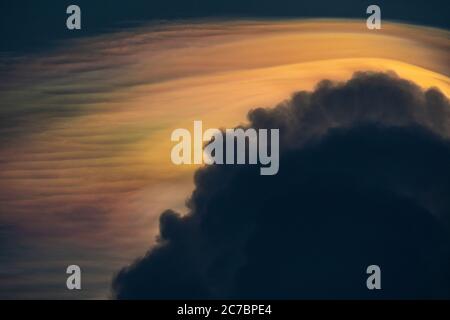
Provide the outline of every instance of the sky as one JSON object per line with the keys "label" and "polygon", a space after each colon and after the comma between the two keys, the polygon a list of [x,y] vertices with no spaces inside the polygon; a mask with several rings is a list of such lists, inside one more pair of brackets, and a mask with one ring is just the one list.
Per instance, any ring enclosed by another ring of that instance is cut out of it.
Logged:
{"label": "sky", "polygon": [[[190,211],[184,204],[196,186],[193,175],[198,166],[174,166],[170,160],[170,133],[177,128],[191,128],[194,120],[202,120],[205,128],[226,128],[249,123],[247,113],[256,107],[272,108],[301,90],[313,91],[320,80],[347,81],[357,71],[393,71],[399,77],[413,81],[422,91],[434,87],[448,97],[450,91],[448,54],[449,44],[448,21],[444,2],[381,1],[383,30],[370,31],[365,27],[365,2],[345,1],[338,7],[330,1],[286,1],[286,6],[263,1],[225,2],[188,1],[172,2],[117,1],[79,2],[82,12],[82,32],[65,30],[65,3],[25,1],[21,2],[3,1],[0,56],[0,243],[0,298],[33,298],[96,299],[113,297],[112,278],[124,267],[153,247],[159,233],[160,213],[169,208],[182,214]],[[79,264],[83,271],[83,290],[74,293],[65,288],[65,268],[70,264]],[[443,127],[438,132],[441,137],[449,138],[448,119],[445,115]]]}
{"label": "sky", "polygon": [[[0,4],[2,14],[0,33],[2,40],[0,44],[0,51],[31,51],[39,49],[44,50],[57,44],[62,39],[83,37],[112,31],[119,28],[135,25],[135,23],[198,18],[240,18],[244,17],[263,18],[315,18],[319,17],[328,18],[340,17],[345,18],[360,18],[364,16],[367,7],[375,3],[366,0],[341,0],[338,4],[331,0],[302,1],[282,0],[275,2],[268,0],[230,0],[226,1],[192,0],[187,1],[179,0],[134,0],[125,2],[120,0],[100,0],[96,1],[80,0],[75,3],[82,7],[84,28],[77,33],[71,32],[64,28],[65,16],[61,15],[73,1],[64,1],[45,0],[37,2],[32,0],[15,1],[11,0],[4,0]],[[381,7],[384,19],[449,29],[448,11],[449,5],[446,0],[399,0],[393,1],[381,0],[376,2]]]}

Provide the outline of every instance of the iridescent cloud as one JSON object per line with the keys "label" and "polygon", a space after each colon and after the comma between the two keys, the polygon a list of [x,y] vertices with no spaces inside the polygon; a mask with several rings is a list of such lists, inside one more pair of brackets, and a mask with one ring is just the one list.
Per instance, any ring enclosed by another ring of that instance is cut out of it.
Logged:
{"label": "iridescent cloud", "polygon": [[[287,98],[295,91],[313,88],[321,79],[346,80],[357,70],[392,71],[425,87],[437,87],[448,96],[450,92],[448,55],[450,43],[448,31],[402,24],[384,23],[381,31],[367,31],[364,21],[329,20],[262,21],[208,21],[141,27],[111,34],[62,43],[58,49],[44,54],[14,58],[0,76],[0,190],[1,225],[14,227],[7,229],[11,245],[20,245],[17,256],[3,257],[1,277],[14,270],[15,282],[1,282],[9,290],[19,281],[24,281],[24,291],[39,293],[37,278],[48,285],[47,296],[55,296],[65,291],[57,285],[47,266],[64,269],[66,261],[93,264],[92,290],[84,293],[89,297],[106,296],[112,272],[146,249],[155,232],[160,212],[169,207],[182,210],[185,200],[192,188],[192,176],[195,166],[175,167],[170,160],[170,134],[173,129],[181,127],[191,128],[193,120],[202,120],[206,127],[233,127],[245,121],[247,112],[254,107],[270,107]],[[31,278],[23,276],[31,268],[39,271]],[[28,254],[34,247],[45,259]]]}

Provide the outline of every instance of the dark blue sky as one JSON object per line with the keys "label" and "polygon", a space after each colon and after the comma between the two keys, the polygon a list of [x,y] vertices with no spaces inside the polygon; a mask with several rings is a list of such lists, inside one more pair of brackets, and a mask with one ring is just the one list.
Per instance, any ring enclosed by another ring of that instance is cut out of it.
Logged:
{"label": "dark blue sky", "polygon": [[[377,4],[382,8],[382,19],[405,21],[412,23],[439,27],[449,29],[449,1],[443,0],[342,0],[338,1],[330,0],[316,0],[312,1],[292,0],[126,0],[43,0],[39,1],[31,0],[0,0],[1,19],[0,24],[0,51],[18,52],[33,51],[38,49],[47,48],[58,40],[101,33],[119,27],[124,27],[128,21],[139,21],[164,20],[211,17],[320,17],[365,18],[365,10],[369,4]],[[66,15],[65,10],[69,4],[78,4],[82,10],[82,31],[70,31],[65,28]]]}

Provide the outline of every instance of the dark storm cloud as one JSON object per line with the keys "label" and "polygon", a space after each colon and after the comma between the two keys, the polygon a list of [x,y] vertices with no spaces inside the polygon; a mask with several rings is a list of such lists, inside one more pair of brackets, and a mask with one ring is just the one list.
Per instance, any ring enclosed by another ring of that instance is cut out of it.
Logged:
{"label": "dark storm cloud", "polygon": [[[321,82],[313,92],[300,92],[274,109],[257,109],[248,114],[253,128],[280,128],[280,172],[274,176],[260,176],[258,167],[214,165],[203,168],[195,173],[195,190],[188,202],[189,212],[185,217],[169,209],[160,216],[160,234],[157,245],[132,265],[121,270],[113,282],[114,295],[120,299],[161,298],[450,298],[450,238],[449,234],[450,182],[449,100],[435,89],[423,91],[415,85],[392,74],[372,73],[359,73],[346,83]],[[382,273],[382,291],[369,291],[366,287],[366,267],[372,264],[380,265]]]}

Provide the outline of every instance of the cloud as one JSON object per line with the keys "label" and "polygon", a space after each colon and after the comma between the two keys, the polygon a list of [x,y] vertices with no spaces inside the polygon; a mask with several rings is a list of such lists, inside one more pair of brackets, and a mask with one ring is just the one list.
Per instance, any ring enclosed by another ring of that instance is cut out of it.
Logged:
{"label": "cloud", "polygon": [[[19,266],[20,261],[9,256],[12,264],[25,273],[39,265],[44,269],[53,261],[72,263],[78,249],[86,253],[83,257],[115,271],[147,248],[157,232],[159,215],[165,207],[181,210],[186,196],[192,191],[195,166],[174,167],[168,156],[172,146],[169,137],[174,128],[190,127],[194,119],[202,119],[206,127],[229,128],[242,121],[250,108],[256,106],[272,106],[295,90],[312,88],[321,79],[346,80],[356,70],[392,70],[423,87],[437,87],[449,96],[447,47],[448,31],[386,22],[381,33],[368,33],[362,21],[321,20],[252,20],[215,20],[145,25],[123,31],[64,41],[42,51],[19,56],[1,55],[0,62],[0,93],[0,202],[2,223],[17,227],[20,232],[16,238],[27,238],[23,245],[31,252],[46,252],[49,259],[43,259],[39,253],[22,259],[36,264]],[[17,289],[27,296],[35,296],[42,288],[43,275],[24,280],[35,289]],[[99,246],[114,257],[105,259],[99,256]],[[424,196],[425,200],[430,201],[440,210],[442,205]],[[58,255],[63,249],[67,254],[64,262]],[[2,287],[1,291],[10,292],[10,288]],[[9,242],[9,246],[17,248],[16,244]],[[121,254],[121,262],[114,256]]]}
{"label": "cloud", "polygon": [[[249,113],[250,126],[257,128],[281,128],[280,169],[278,175],[268,177],[260,176],[257,166],[237,166],[211,165],[198,170],[195,175],[195,189],[188,203],[189,212],[185,216],[168,209],[160,215],[160,234],[157,244],[143,257],[120,271],[113,281],[114,295],[118,299],[209,298],[450,298],[450,240],[449,236],[450,180],[449,103],[447,98],[436,89],[423,90],[411,82],[402,79],[391,73],[359,73],[345,83],[322,81],[313,92],[298,92],[289,100],[272,109],[256,109]],[[380,265],[382,272],[382,291],[369,291],[366,287],[366,267],[372,264]]]}

